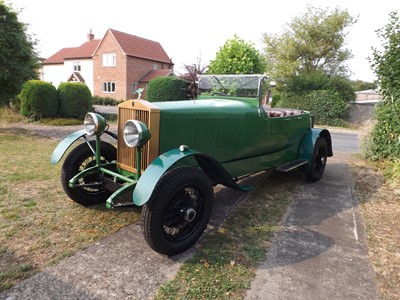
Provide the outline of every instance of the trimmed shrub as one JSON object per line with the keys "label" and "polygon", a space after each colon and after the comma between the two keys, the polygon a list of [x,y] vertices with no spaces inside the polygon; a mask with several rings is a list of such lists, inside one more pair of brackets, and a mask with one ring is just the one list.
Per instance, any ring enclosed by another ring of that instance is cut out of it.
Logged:
{"label": "trimmed shrub", "polygon": [[280,107],[301,109],[309,111],[315,116],[316,123],[320,124],[336,126],[344,126],[344,119],[348,118],[347,111],[347,104],[342,99],[338,92],[330,90],[320,90],[318,91],[313,91],[305,95],[291,94],[286,94],[281,98]]}
{"label": "trimmed shrub", "polygon": [[146,93],[146,100],[153,102],[171,101],[182,100],[186,100],[190,99],[188,92],[188,83],[182,79],[178,78],[174,76],[162,76],[154,79],[149,82]]}
{"label": "trimmed shrub", "polygon": [[51,117],[56,117],[58,112],[57,90],[51,83],[38,80],[29,80],[23,84],[19,97],[21,102],[20,110],[21,114],[28,117],[32,117],[36,119]]}
{"label": "trimmed shrub", "polygon": [[94,105],[99,105],[112,106],[116,106],[124,100],[119,101],[113,98],[109,97],[107,97],[93,96],[92,103]]}
{"label": "trimmed shrub", "polygon": [[343,101],[341,96],[338,92],[329,90],[324,90],[322,91],[316,91],[309,93],[306,97],[306,101],[310,107],[310,111],[315,115],[315,119],[316,123],[334,126],[344,126],[344,122],[343,120],[348,118],[348,109],[347,104]]}
{"label": "trimmed shrub", "polygon": [[83,119],[87,112],[92,111],[92,97],[91,93],[89,89],[85,84],[81,83],[69,82],[61,83],[58,88],[58,99],[60,107],[60,113],[61,117],[68,118],[72,118]]}

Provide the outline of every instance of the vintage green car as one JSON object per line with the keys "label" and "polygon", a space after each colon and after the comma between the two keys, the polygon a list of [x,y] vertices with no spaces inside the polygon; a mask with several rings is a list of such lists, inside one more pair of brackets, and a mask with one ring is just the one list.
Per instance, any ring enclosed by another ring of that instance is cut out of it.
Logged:
{"label": "vintage green car", "polygon": [[[328,156],[333,156],[331,137],[328,130],[313,128],[313,118],[309,112],[298,109],[277,109],[269,107],[269,79],[262,75],[201,75],[198,79],[198,96],[196,100],[160,102],[150,102],[143,100],[128,100],[118,105],[118,134],[109,131],[105,119],[98,113],[87,113],[84,122],[84,129],[73,133],[60,142],[52,154],[51,163],[59,162],[68,149],[76,140],[83,138],[84,142],[73,148],[65,158],[62,168],[61,181],[66,194],[74,201],[86,206],[105,202],[108,208],[130,205],[142,206],[142,226],[145,238],[151,248],[159,253],[173,255],[190,248],[202,234],[208,223],[212,213],[214,193],[213,186],[220,184],[227,187],[248,192],[252,187],[238,185],[238,177],[273,168],[285,172],[299,167],[307,179],[314,182],[320,179],[324,171]],[[116,139],[116,147],[101,138],[104,133]],[[121,202],[128,193],[130,202]]]}

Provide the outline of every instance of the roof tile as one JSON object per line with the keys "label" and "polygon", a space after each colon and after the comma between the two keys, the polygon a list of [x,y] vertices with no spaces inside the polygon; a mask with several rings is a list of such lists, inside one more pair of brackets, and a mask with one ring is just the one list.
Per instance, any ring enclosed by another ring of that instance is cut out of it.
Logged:
{"label": "roof tile", "polygon": [[157,77],[164,76],[169,76],[174,75],[173,70],[171,69],[161,69],[157,70],[153,70],[148,73],[142,77],[139,81],[140,82],[148,82],[153,79]]}
{"label": "roof tile", "polygon": [[173,64],[171,60],[160,44],[160,43],[150,40],[129,34],[118,31],[117,30],[109,29],[109,30],[115,38],[118,43],[121,47],[124,52],[127,56],[137,57],[160,62],[171,64]]}
{"label": "roof tile", "polygon": [[95,39],[90,41],[86,42],[79,47],[69,53],[65,58],[66,59],[82,59],[86,58],[88,59],[92,58],[95,51],[101,40],[99,39]]}
{"label": "roof tile", "polygon": [[63,64],[64,62],[65,57],[70,53],[77,49],[76,47],[72,48],[64,48],[59,51],[47,59],[43,61],[43,64]]}
{"label": "roof tile", "polygon": [[[136,36],[111,29],[109,30],[126,55],[155,61],[174,65],[171,60],[160,44],[160,43]],[[86,42],[78,47],[63,48],[59,51],[47,59],[43,61],[43,64],[63,64],[65,59],[89,59],[93,57],[93,55],[101,41],[100,39],[95,39]]]}

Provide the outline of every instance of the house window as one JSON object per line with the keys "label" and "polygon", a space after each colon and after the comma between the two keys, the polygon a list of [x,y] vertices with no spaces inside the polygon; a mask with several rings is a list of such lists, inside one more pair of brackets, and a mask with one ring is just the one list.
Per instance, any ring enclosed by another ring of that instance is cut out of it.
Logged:
{"label": "house window", "polygon": [[137,87],[136,83],[132,83],[132,94],[137,94]]}
{"label": "house window", "polygon": [[158,66],[155,62],[152,66],[153,70],[157,70],[158,68]]}
{"label": "house window", "polygon": [[103,82],[103,92],[106,93],[115,93],[115,82]]}
{"label": "house window", "polygon": [[116,53],[103,53],[102,56],[102,65],[105,66],[116,66]]}
{"label": "house window", "polygon": [[80,62],[75,62],[74,61],[73,66],[75,72],[80,72],[81,70],[81,66]]}

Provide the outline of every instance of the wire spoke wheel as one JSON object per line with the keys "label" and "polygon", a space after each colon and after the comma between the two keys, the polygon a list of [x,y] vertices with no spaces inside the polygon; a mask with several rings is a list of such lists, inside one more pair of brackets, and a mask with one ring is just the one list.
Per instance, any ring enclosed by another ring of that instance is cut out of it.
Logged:
{"label": "wire spoke wheel", "polygon": [[173,255],[184,251],[191,247],[198,239],[202,234],[206,227],[211,216],[214,195],[212,185],[209,179],[202,170],[191,167],[180,167],[167,172],[159,181],[150,199],[144,207],[142,213],[142,220],[143,232],[146,240],[152,249],[162,254]]}
{"label": "wire spoke wheel", "polygon": [[204,209],[204,196],[197,186],[188,186],[179,190],[172,196],[163,213],[163,227],[166,238],[172,241],[178,241],[183,240],[191,234],[201,222],[203,209]]}
{"label": "wire spoke wheel", "polygon": [[[86,143],[82,143],[72,150],[66,158],[62,166],[61,181],[63,188],[66,193],[73,201],[86,206],[92,205],[104,202],[112,193],[104,188],[103,181],[103,175],[99,173],[91,174],[79,179],[75,188],[69,188],[69,180],[77,174],[85,170],[86,169],[96,165],[96,161],[95,156],[89,147]],[[116,159],[116,148],[110,144],[102,141],[100,144],[101,164],[110,162]],[[95,148],[95,141],[90,141],[91,146]]]}

